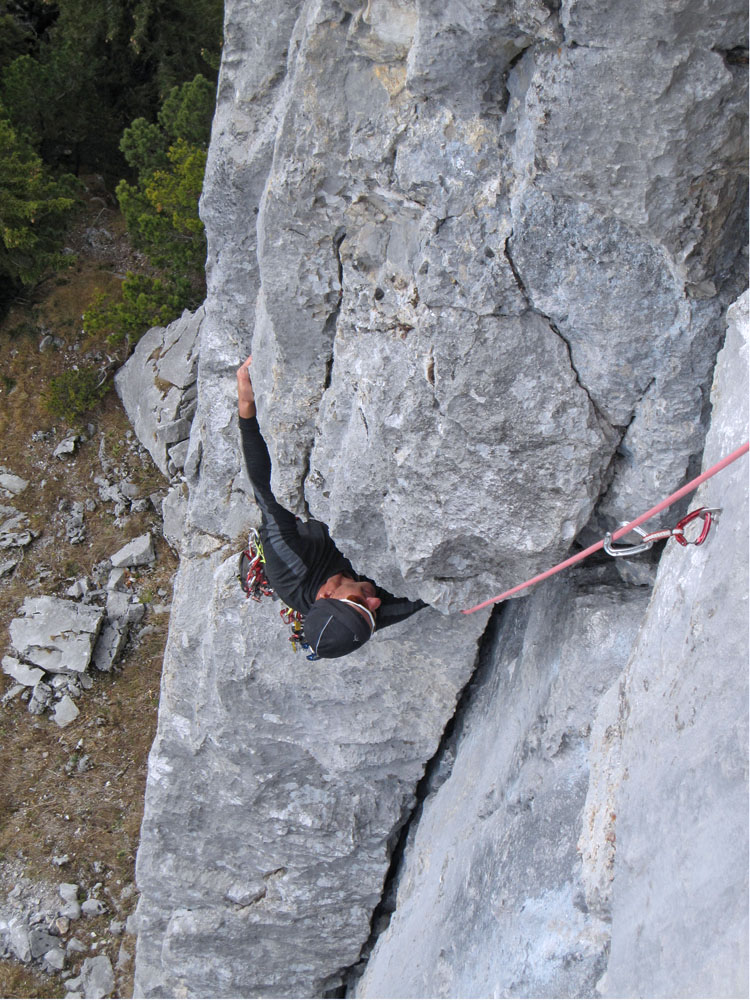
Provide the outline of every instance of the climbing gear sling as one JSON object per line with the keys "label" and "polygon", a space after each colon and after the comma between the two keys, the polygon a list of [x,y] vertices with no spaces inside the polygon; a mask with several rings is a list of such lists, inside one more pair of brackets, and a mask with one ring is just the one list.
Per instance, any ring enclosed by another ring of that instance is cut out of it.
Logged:
{"label": "climbing gear sling", "polygon": [[[650,532],[646,532],[642,527],[638,526],[631,529],[643,539],[639,544],[615,546],[611,532],[607,532],[604,539],[603,548],[606,553],[614,557],[628,557],[649,550],[656,541],[665,540],[673,537],[682,546],[703,544],[708,536],[711,525],[717,522],[722,508],[705,508],[701,507],[689,513],[679,520],[674,528],[668,528]],[[684,528],[699,517],[703,519],[703,526],[698,536],[693,539],[687,539]],[[628,521],[622,521],[620,527],[628,526]]]}
{"label": "climbing gear sling", "polygon": [[[265,559],[262,543],[257,530],[253,529],[249,536],[247,549],[241,554],[239,572],[240,581],[247,598],[260,602],[262,597],[276,597],[265,573]],[[295,653],[299,645],[303,651],[311,648],[305,640],[303,634],[303,619],[301,613],[284,604],[279,613],[282,620],[291,630],[289,640]],[[314,652],[306,656],[309,661],[318,659]]]}

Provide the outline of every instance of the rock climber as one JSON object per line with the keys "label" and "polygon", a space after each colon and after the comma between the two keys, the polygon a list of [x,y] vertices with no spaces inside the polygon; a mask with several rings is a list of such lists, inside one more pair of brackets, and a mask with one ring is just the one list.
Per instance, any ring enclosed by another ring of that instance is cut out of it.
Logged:
{"label": "rock climber", "polygon": [[[265,560],[265,573],[271,587],[284,602],[303,616],[304,638],[318,658],[330,658],[342,656],[362,647],[375,632],[405,619],[427,605],[423,602],[394,597],[371,581],[355,573],[350,563],[337,549],[325,524],[317,520],[301,521],[279,504],[271,489],[271,461],[265,441],[261,435],[256,415],[255,396],[250,374],[251,356],[237,369],[239,420],[244,458],[255,498],[262,515],[260,534]],[[240,569],[241,580],[245,580],[246,557],[243,553]]]}

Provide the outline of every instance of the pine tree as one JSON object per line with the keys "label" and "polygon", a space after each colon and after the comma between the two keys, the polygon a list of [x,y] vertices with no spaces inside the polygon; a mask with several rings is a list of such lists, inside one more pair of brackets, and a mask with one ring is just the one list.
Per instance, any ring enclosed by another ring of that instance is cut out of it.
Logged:
{"label": "pine tree", "polygon": [[124,129],[138,116],[152,122],[171,89],[200,73],[214,82],[221,37],[223,4],[220,0],[67,0],[45,3],[40,0],[18,0],[4,5],[7,12],[0,20],[0,50],[9,54],[0,78],[0,95],[15,130],[29,141],[48,164],[75,170],[96,170],[121,175],[123,168],[118,145]]}
{"label": "pine tree", "polygon": [[55,180],[49,176],[39,156],[14,130],[0,107],[0,277],[6,298],[11,291],[35,284],[48,272],[63,266],[65,259],[61,251],[62,238],[75,202],[73,179],[68,177]]}

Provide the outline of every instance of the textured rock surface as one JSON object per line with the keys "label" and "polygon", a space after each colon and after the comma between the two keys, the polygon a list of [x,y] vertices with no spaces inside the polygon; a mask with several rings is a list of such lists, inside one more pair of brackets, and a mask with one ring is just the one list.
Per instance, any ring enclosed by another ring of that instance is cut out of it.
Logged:
{"label": "textured rock surface", "polygon": [[186,312],[167,328],[154,327],[139,341],[130,359],[117,373],[115,380],[116,388],[138,437],[148,450],[157,466],[165,476],[174,476],[184,463],[184,453],[195,409],[197,366],[198,360],[197,341],[204,313],[200,308],[193,314]]}
{"label": "textured rock surface", "polygon": [[[648,591],[603,586],[591,569],[538,589],[523,605],[506,608],[498,650],[461,721],[451,776],[426,803],[401,874],[395,916],[378,942],[356,993],[360,997],[491,996],[745,996],[748,988],[747,777],[747,557],[748,479],[746,458],[703,487],[691,506],[721,504],[723,521],[703,547],[685,550],[672,543],[663,556],[651,602],[635,643]],[[714,413],[703,465],[709,466],[741,444],[748,427],[748,293],[734,309],[713,392]]]}
{"label": "textured rock surface", "polygon": [[587,790],[591,725],[601,697],[623,672],[648,601],[648,589],[619,587],[601,571],[587,569],[538,589],[528,601],[505,608],[496,652],[482,672],[469,710],[462,716],[451,776],[425,804],[400,884],[395,915],[378,943],[356,995],[374,997],[591,996],[605,966],[609,932],[605,914],[586,907],[584,875],[576,847]]}
{"label": "textured rock surface", "polygon": [[83,605],[53,597],[29,598],[25,600],[21,610],[23,617],[15,619],[10,623],[9,630],[13,646],[22,657],[46,671],[53,673],[81,673],[87,669],[105,612],[101,608]]}
{"label": "textured rock surface", "polygon": [[[612,951],[602,990],[609,996],[652,994],[742,996],[748,993],[748,631],[748,457],[699,489],[693,503],[723,507],[722,520],[709,546],[665,552],[647,618],[623,680],[617,713],[604,713],[603,723],[613,726],[621,739],[614,761],[599,762],[615,795],[617,849],[611,891]],[[730,312],[728,340],[720,355],[712,398],[715,409],[703,459],[707,468],[748,438],[748,294]],[[607,808],[606,801],[598,801],[597,812]]]}
{"label": "textured rock surface", "polygon": [[[253,345],[261,394],[260,423],[271,430],[278,493],[327,521],[352,561],[390,587],[450,608],[531,574],[566,549],[609,484],[608,467],[622,441],[606,510],[619,518],[632,502],[649,505],[678,482],[702,444],[699,414],[721,333],[719,287],[738,245],[738,172],[744,156],[743,72],[709,47],[711,29],[692,35],[663,21],[664,41],[624,40],[621,16],[604,42],[600,13],[582,4],[575,7],[575,47],[546,6],[518,4],[506,9],[478,3],[433,13],[429,5],[384,3],[342,5],[322,2],[303,5],[277,99],[275,147],[258,213],[258,300]],[[712,21],[714,46],[732,34],[743,44],[741,17],[730,8]],[[470,70],[455,71],[468,52],[482,54]],[[523,511],[524,529],[497,511]]]}
{"label": "textured rock surface", "polygon": [[[544,569],[579,539],[641,512],[680,484],[700,459],[708,411],[707,391],[728,305],[743,288],[746,10],[736,2],[645,0],[629,7],[590,0],[443,3],[397,0],[227,0],[223,61],[202,206],[208,237],[208,295],[200,328],[197,406],[183,468],[189,496],[172,495],[169,533],[181,556],[138,867],[141,891],[137,986],[145,995],[322,995],[360,956],[397,832],[414,799],[415,787],[474,663],[478,630],[475,620],[424,612],[356,658],[320,670],[286,653],[273,608],[241,608],[231,560],[256,517],[238,451],[234,369],[252,349],[260,421],[271,450],[277,496],[298,512],[322,518],[357,569],[388,588],[453,612]],[[504,964],[531,988],[590,990],[604,967],[608,916],[587,903],[588,877],[576,854],[588,769],[603,711],[565,667],[541,623],[555,621],[570,640],[586,606],[602,616],[598,646],[633,633],[640,594],[610,578],[598,598],[587,594],[583,578],[547,589],[550,604],[534,613],[548,661],[525,661],[538,686],[517,691],[519,707],[551,712],[550,746],[529,744],[528,784],[538,782],[548,813],[498,806],[531,851],[539,830],[566,831],[540,848],[540,874],[518,846],[510,900],[537,899],[528,913],[505,912]],[[599,814],[592,846],[607,851],[606,816]],[[540,937],[547,901],[562,930]],[[623,649],[601,669],[622,672]],[[566,804],[554,784],[556,774],[572,795]],[[527,655],[520,624],[510,630]],[[598,644],[581,628],[584,649]],[[507,708],[495,712],[502,733]]]}
{"label": "textured rock surface", "polygon": [[141,995],[246,996],[319,996],[329,983],[336,986],[338,970],[356,962],[388,867],[388,848],[413,802],[413,791],[455,705],[457,693],[469,677],[484,621],[451,622],[433,611],[420,612],[423,627],[394,626],[359,653],[341,660],[312,663],[290,649],[275,603],[248,603],[236,581],[236,557],[221,563],[216,555],[181,568],[175,593],[158,734],[151,754],[142,843],[138,854],[139,936],[136,989]]}
{"label": "textured rock surface", "polygon": [[745,273],[737,257],[744,224],[745,75],[738,47],[745,44],[745,10],[733,2],[708,10],[701,0],[639,6],[627,16],[586,3],[564,5],[559,16],[542,3],[448,5],[441,11],[391,0],[227,5],[226,46],[203,205],[209,238],[209,295],[201,337],[198,418],[184,467],[192,492],[190,520],[201,530],[219,535],[240,531],[243,478],[238,476],[230,372],[251,346],[279,497],[326,520],[355,566],[391,588],[451,609],[524,578],[562,552],[605,494],[593,524],[598,532],[677,485],[702,446],[701,412],[726,309]]}

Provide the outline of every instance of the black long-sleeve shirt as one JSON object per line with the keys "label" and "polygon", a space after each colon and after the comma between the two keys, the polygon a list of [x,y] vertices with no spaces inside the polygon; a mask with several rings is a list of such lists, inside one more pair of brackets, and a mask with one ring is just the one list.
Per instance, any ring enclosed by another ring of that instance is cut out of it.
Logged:
{"label": "black long-sleeve shirt", "polygon": [[[263,516],[261,535],[264,547],[266,575],[272,588],[287,605],[305,615],[312,605],[321,586],[331,577],[341,573],[358,581],[368,579],[356,573],[350,563],[337,549],[325,524],[317,520],[301,521],[280,505],[270,489],[271,465],[269,453],[255,417],[239,419],[245,463],[255,496]],[[395,597],[371,581],[381,604],[376,613],[376,630],[395,624],[427,606],[424,602]]]}

